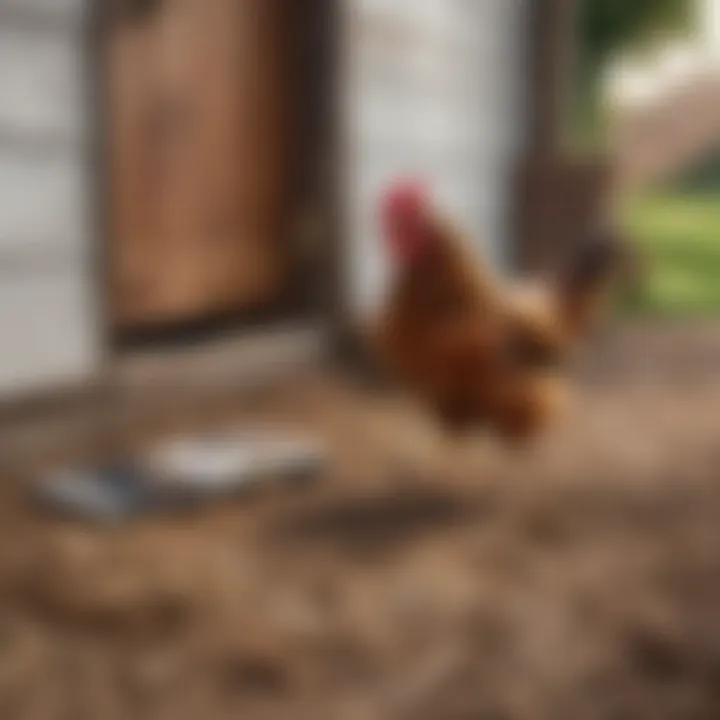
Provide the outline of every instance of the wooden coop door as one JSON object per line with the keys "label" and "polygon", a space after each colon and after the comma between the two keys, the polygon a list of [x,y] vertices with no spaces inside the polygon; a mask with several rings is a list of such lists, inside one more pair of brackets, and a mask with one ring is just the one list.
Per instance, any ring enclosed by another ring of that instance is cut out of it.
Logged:
{"label": "wooden coop door", "polygon": [[110,254],[113,318],[116,329],[128,330],[157,325],[180,324],[272,303],[281,288],[282,268],[279,237],[282,230],[286,167],[283,49],[281,0],[115,0],[108,40],[109,63],[109,129],[111,140],[112,245]]}

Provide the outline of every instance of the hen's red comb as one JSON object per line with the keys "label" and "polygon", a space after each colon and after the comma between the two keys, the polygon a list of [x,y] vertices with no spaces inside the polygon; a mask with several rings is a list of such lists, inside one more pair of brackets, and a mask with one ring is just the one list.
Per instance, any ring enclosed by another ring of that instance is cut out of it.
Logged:
{"label": "hen's red comb", "polygon": [[418,258],[427,247],[427,234],[424,230],[424,217],[431,198],[427,189],[420,181],[402,180],[392,185],[383,196],[381,202],[381,214],[387,243],[396,259],[405,264]]}
{"label": "hen's red comb", "polygon": [[429,202],[429,191],[421,181],[415,180],[400,180],[391,185],[382,197],[382,208],[384,217],[396,217],[414,213],[423,208]]}

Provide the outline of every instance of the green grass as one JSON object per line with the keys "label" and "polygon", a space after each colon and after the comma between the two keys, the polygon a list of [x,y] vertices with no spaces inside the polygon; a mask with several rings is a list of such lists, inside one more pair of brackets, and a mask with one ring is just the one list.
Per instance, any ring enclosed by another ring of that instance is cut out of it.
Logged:
{"label": "green grass", "polygon": [[627,205],[626,226],[632,238],[638,244],[645,267],[639,289],[623,303],[624,311],[672,317],[720,315],[720,191],[688,192],[669,191],[634,200]]}

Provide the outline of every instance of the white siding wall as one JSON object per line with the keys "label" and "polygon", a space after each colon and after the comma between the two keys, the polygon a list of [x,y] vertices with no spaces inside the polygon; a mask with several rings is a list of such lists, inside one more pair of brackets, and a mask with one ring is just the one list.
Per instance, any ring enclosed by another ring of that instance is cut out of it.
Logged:
{"label": "white siding wall", "polygon": [[61,22],[69,21],[73,22],[77,22],[85,12],[88,1],[92,2],[94,0],[0,0],[0,10],[9,9],[27,11],[35,13],[46,19],[53,21],[57,20]]}
{"label": "white siding wall", "polygon": [[375,210],[380,191],[396,176],[416,172],[428,179],[442,203],[478,238],[479,246],[501,265],[512,233],[509,214],[510,184],[524,135],[526,23],[531,0],[343,0],[345,43],[343,75],[347,159],[352,238],[346,260],[354,308],[360,314],[373,310],[382,295],[388,273],[377,231]]}
{"label": "white siding wall", "polygon": [[95,313],[89,206],[88,129],[84,91],[82,0],[0,0],[0,394],[7,395],[82,378],[95,370],[100,357]]}

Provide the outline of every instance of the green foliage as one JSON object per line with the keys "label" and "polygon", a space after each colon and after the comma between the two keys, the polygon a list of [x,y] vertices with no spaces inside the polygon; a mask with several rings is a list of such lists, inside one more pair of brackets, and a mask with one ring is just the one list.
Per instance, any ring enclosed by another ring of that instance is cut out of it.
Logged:
{"label": "green foliage", "polygon": [[586,63],[598,70],[612,54],[641,46],[667,34],[687,29],[693,20],[695,5],[694,0],[580,0],[580,23],[583,53]]}
{"label": "green foliage", "polygon": [[579,4],[579,53],[577,72],[577,86],[573,124],[580,144],[594,146],[601,144],[605,127],[604,109],[601,94],[601,80],[608,61],[618,53],[640,49],[672,34],[678,34],[691,28],[695,20],[696,0],[576,0]]}
{"label": "green foliage", "polygon": [[707,190],[702,192],[664,191],[654,195],[629,201],[626,218],[629,233],[638,243],[645,266],[639,291],[625,305],[625,311],[672,317],[719,315],[720,311],[720,198],[716,191]]}
{"label": "green foliage", "polygon": [[681,192],[685,194],[715,193],[720,204],[720,145],[704,155],[698,163],[691,167],[664,190],[675,193]]}

